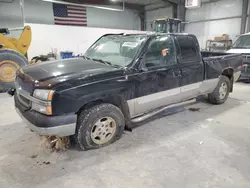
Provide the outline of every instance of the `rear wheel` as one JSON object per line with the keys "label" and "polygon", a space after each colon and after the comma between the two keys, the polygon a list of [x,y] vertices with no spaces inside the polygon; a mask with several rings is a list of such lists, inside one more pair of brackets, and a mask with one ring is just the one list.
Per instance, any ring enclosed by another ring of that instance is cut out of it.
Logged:
{"label": "rear wheel", "polygon": [[14,83],[16,76],[16,72],[19,68],[28,64],[28,60],[21,54],[20,53],[13,50],[7,49],[1,49],[0,52],[0,91],[5,91],[11,88],[12,87],[14,87]]}
{"label": "rear wheel", "polygon": [[213,92],[208,95],[208,100],[213,104],[221,104],[225,102],[228,98],[230,90],[231,84],[231,83],[228,77],[222,75],[221,77],[220,75],[220,79],[218,84],[216,88]]}
{"label": "rear wheel", "polygon": [[83,150],[95,149],[106,146],[114,142],[121,137],[125,126],[124,118],[123,114],[119,108],[111,104],[99,104],[101,105],[96,105],[81,112],[78,118],[77,127],[75,138],[77,145]]}

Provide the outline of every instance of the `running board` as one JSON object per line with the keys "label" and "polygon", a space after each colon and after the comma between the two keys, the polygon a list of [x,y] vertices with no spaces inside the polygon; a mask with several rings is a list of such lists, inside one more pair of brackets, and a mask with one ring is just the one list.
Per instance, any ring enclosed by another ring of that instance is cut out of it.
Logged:
{"label": "running board", "polygon": [[183,106],[191,104],[196,103],[196,99],[193,99],[183,102],[175,104],[174,104],[167,106],[161,108],[156,110],[143,115],[135,118],[133,120],[132,118],[132,123],[138,123],[143,121],[153,116],[166,110],[171,108]]}

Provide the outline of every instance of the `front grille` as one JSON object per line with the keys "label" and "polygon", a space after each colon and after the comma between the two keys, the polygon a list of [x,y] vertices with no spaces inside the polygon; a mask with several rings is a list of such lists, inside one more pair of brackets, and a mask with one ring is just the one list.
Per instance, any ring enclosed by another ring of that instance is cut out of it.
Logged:
{"label": "front grille", "polygon": [[18,101],[23,105],[28,108],[31,106],[31,102],[28,98],[28,97],[30,94],[21,87],[18,82],[15,82],[17,97]]}
{"label": "front grille", "polygon": [[20,94],[17,94],[17,97],[20,102],[26,107],[29,108],[31,105],[31,101]]}
{"label": "front grille", "polygon": [[243,52],[242,57],[246,59],[250,59],[250,54],[246,54],[248,53],[244,54]]}
{"label": "front grille", "polygon": [[20,70],[18,70],[16,74],[17,75],[16,78],[16,82],[22,89],[26,91],[30,94],[33,92],[33,86],[34,82],[32,78],[29,76],[25,74]]}
{"label": "front grille", "polygon": [[33,87],[32,82],[26,82],[19,77],[17,77],[16,80],[16,82],[21,88],[29,93],[32,93],[33,89]]}
{"label": "front grille", "polygon": [[25,74],[20,70],[18,70],[16,74],[17,74],[15,83],[16,91],[16,98],[19,102],[22,105],[26,108],[30,108],[31,104],[30,97],[33,91],[33,82],[32,78]]}
{"label": "front grille", "polygon": [[243,64],[242,72],[245,73],[250,73],[250,65],[248,64]]}

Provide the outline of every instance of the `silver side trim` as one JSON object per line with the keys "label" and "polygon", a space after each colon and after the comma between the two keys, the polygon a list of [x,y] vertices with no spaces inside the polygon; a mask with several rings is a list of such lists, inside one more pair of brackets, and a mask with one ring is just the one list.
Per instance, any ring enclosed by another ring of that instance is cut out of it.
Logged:
{"label": "silver side trim", "polygon": [[134,111],[133,115],[131,110],[131,117],[134,117],[149,111],[153,110],[162,106],[165,106],[171,104],[176,103],[180,101],[178,96],[180,95],[180,88],[174,88],[176,89],[172,89],[160,92],[155,93],[141,97],[133,99],[130,101],[129,101],[131,104],[134,103]]}
{"label": "silver side trim", "polygon": [[127,102],[130,114],[130,117],[132,117],[136,114],[135,111],[135,100],[133,99],[129,100]]}
{"label": "silver side trim", "polygon": [[199,89],[199,95],[201,95],[213,92],[217,86],[219,82],[219,78],[214,78],[216,79],[211,79],[203,81]]}
{"label": "silver side trim", "polygon": [[76,128],[76,124],[75,123],[71,124],[68,124],[55,127],[47,128],[41,128],[36,126],[28,121],[16,107],[16,111],[28,127],[32,130],[40,135],[50,135],[63,136],[67,136],[74,135],[75,133]]}
{"label": "silver side trim", "polygon": [[165,98],[166,97],[168,97],[180,94],[180,88],[176,88],[174,89],[167,90],[165,91],[159,92],[149,95],[137,98],[137,101],[139,105],[142,104],[148,103],[149,102],[161,100]]}
{"label": "silver side trim", "polygon": [[238,71],[234,73],[234,82],[237,82],[239,79],[241,75],[241,71]]}
{"label": "silver side trim", "polygon": [[141,122],[159,113],[171,108],[176,107],[182,106],[195,103],[196,101],[196,99],[191,99],[193,100],[190,100],[183,102],[175,104],[173,104],[168,106],[162,107],[162,108],[146,114],[142,116],[132,119],[132,123],[136,123]]}
{"label": "silver side trim", "polygon": [[132,99],[127,101],[129,107],[130,115],[133,118],[143,114],[148,111],[153,110],[162,106],[166,106],[172,104],[179,103],[179,102],[194,98],[200,95],[202,95],[213,92],[217,85],[219,81],[219,78],[214,78],[216,79],[204,80],[203,82],[199,82],[168,90],[155,93],[141,97]]}
{"label": "silver side trim", "polygon": [[198,90],[202,84],[204,82],[200,82],[196,83],[187,85],[181,87],[181,92],[186,92],[194,90]]}

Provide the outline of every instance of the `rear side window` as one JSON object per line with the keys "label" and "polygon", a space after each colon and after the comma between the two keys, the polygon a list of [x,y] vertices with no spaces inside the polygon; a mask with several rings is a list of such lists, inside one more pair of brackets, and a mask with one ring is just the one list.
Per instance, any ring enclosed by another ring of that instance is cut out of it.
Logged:
{"label": "rear side window", "polygon": [[182,61],[180,62],[185,63],[187,63],[195,61],[199,61],[200,59],[198,48],[198,47],[195,40],[192,36],[178,36],[177,39],[179,44]]}

